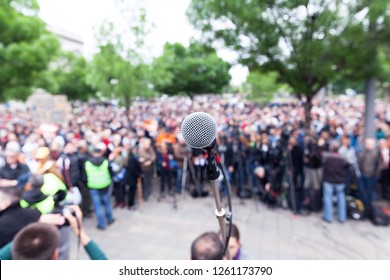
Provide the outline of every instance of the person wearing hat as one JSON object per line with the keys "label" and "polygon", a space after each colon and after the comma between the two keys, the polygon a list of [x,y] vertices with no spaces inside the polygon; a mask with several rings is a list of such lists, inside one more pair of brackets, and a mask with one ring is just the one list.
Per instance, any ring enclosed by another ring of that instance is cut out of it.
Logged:
{"label": "person wearing hat", "polygon": [[24,188],[29,179],[30,171],[27,165],[23,163],[19,162],[20,149],[20,145],[15,141],[11,141],[7,143],[5,150],[5,164],[0,170],[0,187],[17,187],[20,191]]}
{"label": "person wearing hat", "polygon": [[[91,156],[85,161],[84,168],[85,172],[83,172],[85,177],[84,181],[89,189],[93,205],[94,211],[98,221],[97,228],[100,230],[104,230],[106,226],[112,224],[114,220],[112,212],[112,207],[110,199],[111,197],[111,193],[110,189],[112,182],[111,175],[112,177],[112,171],[108,160],[104,156],[106,149],[106,145],[101,142],[96,144],[91,153]],[[104,208],[104,214],[102,208]]]}
{"label": "person wearing hat", "polygon": [[41,147],[36,150],[35,159],[38,163],[38,168],[36,172],[38,174],[42,174],[44,178],[44,184],[41,189],[42,193],[46,195],[54,196],[59,190],[63,190],[63,191],[67,192],[67,188],[64,182],[62,175],[58,172],[54,161],[50,157],[50,152],[49,148],[45,147]]}

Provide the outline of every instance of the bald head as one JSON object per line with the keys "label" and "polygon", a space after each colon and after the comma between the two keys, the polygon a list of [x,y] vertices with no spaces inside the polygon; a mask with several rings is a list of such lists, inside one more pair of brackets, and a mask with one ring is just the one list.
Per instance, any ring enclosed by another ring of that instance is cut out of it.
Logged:
{"label": "bald head", "polygon": [[223,245],[221,240],[219,236],[216,232],[206,232],[201,235],[193,241],[191,248],[191,260],[222,260],[223,256]]}

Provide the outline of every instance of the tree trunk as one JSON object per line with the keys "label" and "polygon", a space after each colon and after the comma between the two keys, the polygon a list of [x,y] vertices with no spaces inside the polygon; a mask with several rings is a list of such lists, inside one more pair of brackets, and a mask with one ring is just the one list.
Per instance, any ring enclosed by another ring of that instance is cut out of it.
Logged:
{"label": "tree trunk", "polygon": [[191,105],[190,110],[192,111],[193,110],[194,100],[195,95],[191,93],[188,93],[189,98],[190,96],[191,101]]}
{"label": "tree trunk", "polygon": [[374,78],[370,78],[366,80],[365,89],[365,116],[364,131],[364,135],[365,139],[370,138],[374,138],[375,136],[375,128],[374,124],[375,114],[375,109],[376,87],[375,88],[376,79]]}
{"label": "tree trunk", "polygon": [[303,104],[303,105],[305,112],[305,127],[306,133],[310,133],[311,123],[311,117],[312,101],[312,97],[306,96],[306,100]]}

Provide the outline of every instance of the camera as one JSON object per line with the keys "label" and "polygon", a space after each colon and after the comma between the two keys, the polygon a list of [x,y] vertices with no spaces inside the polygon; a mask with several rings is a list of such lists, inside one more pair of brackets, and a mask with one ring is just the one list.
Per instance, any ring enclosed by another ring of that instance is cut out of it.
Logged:
{"label": "camera", "polygon": [[[72,209],[65,206],[66,207],[57,207],[51,212],[54,214],[59,214],[64,217],[66,216],[63,214],[67,213],[71,214],[73,217],[77,218],[76,212]],[[70,225],[68,220],[65,217],[65,223],[60,227],[64,226],[68,226]]]}
{"label": "camera", "polygon": [[[69,208],[62,204],[63,203],[65,198],[66,198],[66,192],[62,190],[59,190],[53,197],[53,199],[55,203],[54,208],[52,212],[54,214],[59,214],[63,216],[64,216],[65,213],[69,213],[75,217],[76,218],[77,218],[76,213],[73,209]],[[69,222],[66,218],[65,220],[65,223],[61,226],[69,226]]]}

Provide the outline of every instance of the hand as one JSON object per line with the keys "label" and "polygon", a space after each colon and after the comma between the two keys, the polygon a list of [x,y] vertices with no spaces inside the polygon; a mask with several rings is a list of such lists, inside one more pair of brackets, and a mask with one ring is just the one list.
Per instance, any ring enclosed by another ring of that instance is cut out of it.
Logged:
{"label": "hand", "polygon": [[62,215],[58,214],[44,214],[40,216],[39,221],[39,222],[44,223],[52,224],[55,225],[60,226],[64,224],[65,223],[65,219]]}
{"label": "hand", "polygon": [[82,213],[78,205],[70,205],[66,207],[72,209],[76,213],[76,217],[74,217],[71,213],[67,212],[64,212],[64,216],[68,221],[70,226],[74,232],[77,237],[78,235],[83,246],[87,245],[90,241],[91,239],[82,228]]}
{"label": "hand", "polygon": [[79,224],[81,228],[82,220],[82,213],[78,205],[70,205],[65,207],[68,208],[72,210],[76,213],[76,217],[75,217],[68,211],[64,211],[64,214],[63,214],[66,220],[68,221],[70,226],[76,235],[78,236],[80,232],[79,231]]}
{"label": "hand", "polygon": [[269,192],[271,188],[270,183],[266,183],[265,188],[266,192]]}

